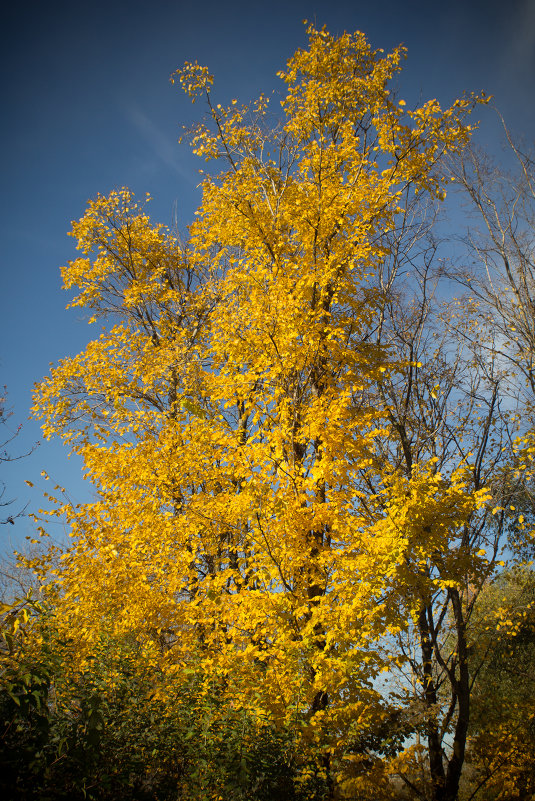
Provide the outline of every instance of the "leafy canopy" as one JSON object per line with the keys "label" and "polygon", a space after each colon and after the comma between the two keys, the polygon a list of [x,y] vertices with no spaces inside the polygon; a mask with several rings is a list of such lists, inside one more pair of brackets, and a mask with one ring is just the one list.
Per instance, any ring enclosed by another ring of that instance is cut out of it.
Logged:
{"label": "leafy canopy", "polygon": [[152,645],[152,658],[175,676],[195,662],[211,680],[217,675],[236,703],[262,708],[281,721],[302,714],[313,739],[316,728],[330,732],[331,748],[342,753],[349,729],[355,734],[380,721],[385,713],[372,679],[391,664],[377,642],[407,626],[407,613],[434,582],[456,578],[432,579],[420,569],[429,554],[448,550],[450,540],[487,496],[472,489],[462,462],[441,476],[433,462],[416,464],[408,477],[383,458],[379,443],[393,436],[391,419],[374,388],[405,365],[397,353],[374,339],[389,292],[378,278],[409,204],[444,197],[443,157],[460,152],[471,136],[466,117],[477,99],[463,98],[444,111],[435,99],[411,110],[391,90],[405,51],[400,47],[388,55],[372,50],[362,32],[335,37],[310,25],[308,48],[296,52],[280,76],[286,85],[281,117],[263,96],[250,106],[213,104],[211,97],[212,75],[196,64],[187,64],[173,76],[193,100],[205,98],[209,116],[192,133],[193,149],[215,167],[202,181],[202,200],[186,241],[151,219],[127,188],[97,197],[71,229],[81,255],[63,269],[64,286],[78,293],[72,302],[106,325],[81,355],[63,360],[37,390],[35,409],[48,436],[59,434],[83,457],[86,473],[96,490],[96,500],[75,508],[60,505],[54,512],[68,517],[73,542],[57,571],[63,622],[89,646],[105,619],[114,635],[134,634]]}

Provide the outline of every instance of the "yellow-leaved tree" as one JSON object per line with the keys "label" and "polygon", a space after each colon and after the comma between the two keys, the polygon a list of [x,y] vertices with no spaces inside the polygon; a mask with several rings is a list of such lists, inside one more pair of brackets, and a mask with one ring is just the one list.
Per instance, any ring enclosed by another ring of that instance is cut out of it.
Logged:
{"label": "yellow-leaved tree", "polygon": [[409,111],[390,88],[404,54],[402,47],[388,55],[372,50],[362,33],[336,37],[310,26],[308,48],[296,52],[280,75],[287,87],[280,114],[273,115],[264,96],[251,106],[211,104],[212,78],[206,69],[190,63],[173,76],[191,97],[208,102],[208,118],[191,135],[195,152],[216,164],[214,173],[204,179],[202,201],[186,242],[151,219],[126,188],[95,199],[72,231],[82,255],[63,269],[64,285],[79,292],[73,302],[105,322],[103,333],[75,358],[65,359],[37,389],[35,410],[48,436],[60,434],[82,458],[97,499],[78,508],[62,507],[54,512],[67,515],[73,540],[56,572],[59,617],[89,650],[105,620],[109,632],[136,635],[144,645],[144,658],[158,660],[174,681],[191,669],[218,681],[230,704],[259,709],[281,724],[299,720],[305,740],[318,750],[320,767],[340,794],[390,791],[380,749],[357,753],[350,744],[382,727],[393,713],[374,679],[398,657],[383,646],[421,613],[416,595],[453,579],[424,571],[429,553],[448,553],[450,542],[486,499],[485,490],[470,483],[463,455],[436,468],[436,458],[399,466],[384,443],[400,436],[388,390],[407,369],[407,354],[392,347],[393,338],[377,336],[394,288],[382,269],[406,228],[409,208],[416,214],[445,194],[440,160],[463,149],[471,133],[465,119],[476,99],[460,99],[444,111],[435,99]]}

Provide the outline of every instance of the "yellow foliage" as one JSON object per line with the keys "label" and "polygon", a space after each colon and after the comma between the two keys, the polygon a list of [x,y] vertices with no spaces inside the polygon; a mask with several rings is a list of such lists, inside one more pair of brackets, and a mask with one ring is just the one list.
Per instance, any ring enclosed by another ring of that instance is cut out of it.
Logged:
{"label": "yellow foliage", "polygon": [[[436,165],[445,154],[459,152],[470,135],[464,118],[475,100],[463,98],[444,111],[435,99],[412,111],[392,95],[387,83],[399,72],[403,48],[387,56],[371,49],[362,33],[335,38],[310,26],[308,50],[298,50],[281,76],[287,85],[282,124],[269,131],[268,100],[262,97],[250,107],[211,105],[211,77],[206,69],[189,63],[174,76],[192,98],[206,94],[212,118],[193,133],[193,147],[203,158],[227,159],[221,173],[204,179],[202,200],[187,245],[149,217],[127,188],[95,199],[71,231],[82,254],[63,269],[64,287],[78,291],[71,305],[84,307],[110,324],[79,356],[62,361],[36,391],[35,411],[47,436],[59,434],[83,457],[87,476],[97,490],[94,502],[65,509],[73,540],[56,573],[64,624],[89,643],[107,619],[113,635],[131,632],[161,645],[152,654],[173,674],[195,661],[281,720],[305,710],[311,725],[333,733],[333,752],[344,753],[334,734],[359,719],[363,728],[380,697],[371,680],[389,663],[373,643],[407,625],[406,610],[433,588],[417,566],[429,559],[444,559],[441,582],[455,581],[465,554],[448,547],[459,528],[486,498],[472,491],[462,466],[443,478],[431,464],[416,465],[409,479],[378,459],[377,442],[389,434],[388,412],[369,402],[369,387],[400,368],[396,356],[367,337],[383,300],[375,276],[409,192],[442,196],[442,179]],[[354,765],[344,780],[353,793],[361,781]],[[382,487],[370,497],[362,490],[371,475]]]}

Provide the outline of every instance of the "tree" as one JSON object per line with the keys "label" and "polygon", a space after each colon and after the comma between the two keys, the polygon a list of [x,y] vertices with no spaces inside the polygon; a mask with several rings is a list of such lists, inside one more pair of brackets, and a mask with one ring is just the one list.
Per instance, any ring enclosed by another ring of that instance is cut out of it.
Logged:
{"label": "tree", "polygon": [[[410,208],[416,214],[444,195],[443,158],[464,148],[471,133],[465,119],[477,99],[461,99],[443,111],[435,100],[409,111],[388,86],[401,68],[402,47],[387,55],[371,49],[363,34],[334,36],[310,26],[308,50],[298,50],[281,76],[287,85],[282,120],[271,123],[265,96],[250,107],[213,105],[208,70],[190,63],[174,76],[192,98],[205,97],[209,119],[191,134],[195,151],[222,169],[203,181],[203,198],[187,242],[154,223],[126,189],[95,198],[72,231],[83,254],[63,269],[64,285],[80,291],[73,302],[108,324],[80,356],[64,360],[39,387],[35,409],[47,435],[60,434],[81,456],[99,499],[76,509],[59,506],[70,522],[73,540],[57,574],[62,625],[82,635],[87,654],[104,618],[114,636],[132,635],[155,644],[164,669],[177,674],[193,663],[211,683],[216,677],[229,704],[269,713],[277,722],[301,721],[303,738],[318,754],[318,769],[333,792],[377,796],[390,787],[380,749],[352,747],[366,734],[380,733],[396,710],[383,698],[374,680],[397,659],[381,645],[406,627],[423,583],[446,589],[456,577],[422,572],[422,563],[448,548],[458,532],[488,500],[484,487],[467,481],[467,455],[458,452],[438,468],[426,451],[414,453],[409,471],[396,456],[401,430],[388,396],[397,379],[415,369],[414,356],[379,335],[394,288],[382,269],[400,241]],[[435,786],[433,798],[453,798],[457,789]],[[467,556],[478,571],[481,556]]]}
{"label": "tree", "polygon": [[482,151],[472,147],[466,150],[461,161],[454,161],[451,167],[452,175],[468,199],[474,222],[468,231],[466,242],[472,261],[471,269],[457,270],[456,277],[468,288],[473,308],[487,333],[487,348],[498,354],[508,365],[514,397],[527,390],[530,396],[528,406],[532,405],[535,392],[535,312],[534,301],[535,279],[535,177],[533,156],[518,147],[501,117],[506,137],[509,157],[513,160],[513,169],[509,171],[499,167]]}
{"label": "tree", "polygon": [[[21,429],[20,425],[14,432],[10,432],[8,436],[0,444],[0,463],[11,462],[23,458],[31,453],[33,449],[24,454],[14,456],[7,450],[7,446],[17,437]],[[8,426],[8,420],[12,413],[6,408],[7,396],[6,386],[0,397],[0,426],[4,427]],[[25,507],[0,519],[0,525],[4,525],[9,524],[14,525],[14,520],[25,514]],[[15,502],[12,499],[8,500],[4,500],[5,491],[6,489],[5,485],[2,481],[0,484],[0,508],[5,509]]]}
{"label": "tree", "polygon": [[[484,481],[493,489],[497,513],[485,533],[507,535],[510,562],[529,562],[533,555],[533,405],[535,385],[534,358],[535,353],[533,292],[534,284],[534,163],[531,154],[517,145],[502,119],[513,170],[505,170],[479,149],[469,147],[450,164],[451,173],[468,202],[470,226],[465,241],[464,266],[449,274],[468,290],[460,302],[476,330],[481,364],[491,363],[504,410],[498,419],[508,457],[500,470],[489,473]],[[533,636],[531,615],[532,571],[520,566],[492,578],[492,571],[475,592],[471,585],[471,613],[466,625],[470,649],[471,712],[469,758],[476,770],[466,792],[466,798],[524,798],[532,791],[533,720],[529,676]],[[455,324],[455,334],[467,341],[473,336]]]}
{"label": "tree", "polygon": [[[391,424],[390,436],[381,440],[382,461],[393,466],[407,496],[399,511],[398,524],[411,534],[405,554],[406,590],[400,601],[409,622],[386,647],[402,657],[394,673],[396,697],[401,698],[406,711],[400,719],[404,726],[412,719],[414,740],[389,763],[392,773],[401,780],[410,798],[456,798],[462,773],[470,721],[470,704],[474,677],[478,669],[474,659],[471,620],[480,592],[501,563],[506,538],[509,506],[518,491],[519,480],[504,481],[501,476],[507,471],[515,425],[502,408],[502,371],[473,340],[473,322],[458,303],[442,302],[441,272],[434,267],[437,243],[426,239],[427,226],[411,226],[410,237],[417,236],[423,256],[418,262],[397,263],[399,250],[391,260],[390,271],[410,268],[404,293],[399,290],[388,302],[379,336],[400,357],[405,366],[381,381],[375,402],[387,411]],[[446,477],[461,466],[466,499],[488,491],[488,502],[466,512],[461,526],[446,520],[447,509],[456,509]],[[414,489],[422,465],[426,465],[427,483],[419,491]],[[375,482],[370,489],[377,494]]]}
{"label": "tree", "polygon": [[479,600],[473,624],[478,636],[474,640],[475,655],[481,666],[475,683],[469,759],[475,770],[466,797],[490,799],[528,799],[535,790],[535,710],[534,706],[535,628],[535,583],[532,569],[524,567],[504,572],[486,586]]}

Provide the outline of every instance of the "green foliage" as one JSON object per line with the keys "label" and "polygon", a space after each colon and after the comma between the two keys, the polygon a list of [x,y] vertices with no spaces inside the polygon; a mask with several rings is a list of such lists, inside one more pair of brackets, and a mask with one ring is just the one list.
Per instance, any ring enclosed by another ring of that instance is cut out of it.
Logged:
{"label": "green foliage", "polygon": [[232,696],[222,684],[190,671],[188,683],[160,692],[162,675],[144,659],[143,649],[134,637],[118,642],[103,634],[84,668],[73,668],[72,642],[59,638],[52,616],[36,604],[28,614],[28,602],[10,607],[3,617],[3,666],[0,698],[2,749],[0,760],[0,793],[2,797],[44,801],[80,799],[136,801],[147,799],[200,801],[223,798],[227,801],[258,800],[319,801],[326,796],[326,784],[315,768],[296,752],[296,732],[280,729],[264,717],[247,712],[228,699]]}
{"label": "green foliage", "polygon": [[35,617],[43,613],[42,607],[29,596],[25,599],[9,604],[3,604],[0,620],[0,673],[1,677],[0,700],[0,735],[2,746],[0,754],[0,791],[6,797],[18,796],[18,776],[25,772],[31,782],[39,772],[40,755],[50,736],[49,703],[49,693],[53,672],[53,660],[48,641],[43,639],[36,653],[27,641],[27,630]]}
{"label": "green foliage", "polygon": [[471,793],[480,784],[477,798],[497,800],[531,798],[535,790],[535,576],[531,569],[523,568],[505,572],[487,587],[480,597],[477,608],[477,635],[473,643],[474,687],[472,701],[470,762],[476,770],[472,783]]}

